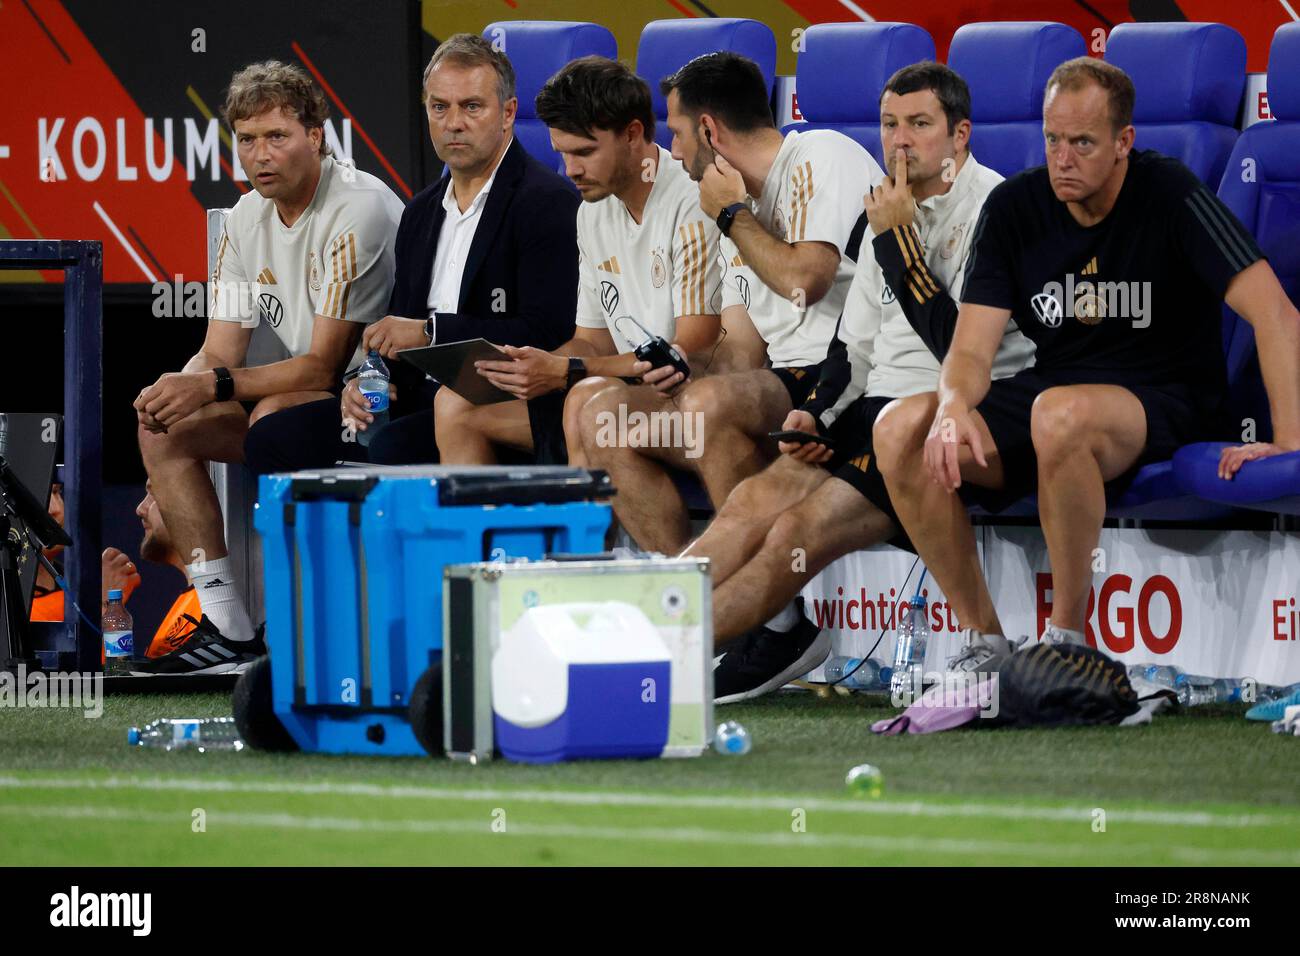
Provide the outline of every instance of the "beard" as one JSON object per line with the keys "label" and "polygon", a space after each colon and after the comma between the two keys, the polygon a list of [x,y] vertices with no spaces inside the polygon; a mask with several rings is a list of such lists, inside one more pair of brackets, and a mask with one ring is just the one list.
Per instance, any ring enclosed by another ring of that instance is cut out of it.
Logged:
{"label": "beard", "polygon": [[155,563],[167,563],[173,551],[173,547],[169,539],[163,534],[156,532],[147,532],[140,544],[140,555],[142,559]]}

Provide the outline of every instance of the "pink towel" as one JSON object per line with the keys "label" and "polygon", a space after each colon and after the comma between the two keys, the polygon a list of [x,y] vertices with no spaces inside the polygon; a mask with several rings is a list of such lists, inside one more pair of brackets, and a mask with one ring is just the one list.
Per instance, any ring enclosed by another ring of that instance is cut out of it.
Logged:
{"label": "pink towel", "polygon": [[969,684],[935,684],[900,715],[875,722],[871,728],[874,733],[882,735],[923,734],[938,732],[965,725],[974,719],[996,699],[998,674],[981,675],[978,684],[973,678]]}

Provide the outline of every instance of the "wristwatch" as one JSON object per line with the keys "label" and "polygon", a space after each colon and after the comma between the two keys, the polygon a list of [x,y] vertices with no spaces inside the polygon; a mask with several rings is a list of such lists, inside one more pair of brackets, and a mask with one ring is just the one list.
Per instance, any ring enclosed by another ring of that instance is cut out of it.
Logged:
{"label": "wristwatch", "polygon": [[434,344],[436,329],[435,321],[436,319],[436,312],[428,316],[424,322],[424,332],[428,338],[430,345]]}
{"label": "wristwatch", "polygon": [[232,400],[234,396],[235,386],[233,376],[227,367],[218,367],[213,370],[216,378],[215,401],[222,402]]}
{"label": "wristwatch", "polygon": [[578,357],[568,357],[568,368],[566,382],[566,389],[570,389],[588,375],[584,360]]}
{"label": "wristwatch", "polygon": [[719,214],[716,220],[717,226],[724,236],[729,236],[729,232],[735,217],[739,211],[749,208],[745,202],[736,202],[724,208]]}

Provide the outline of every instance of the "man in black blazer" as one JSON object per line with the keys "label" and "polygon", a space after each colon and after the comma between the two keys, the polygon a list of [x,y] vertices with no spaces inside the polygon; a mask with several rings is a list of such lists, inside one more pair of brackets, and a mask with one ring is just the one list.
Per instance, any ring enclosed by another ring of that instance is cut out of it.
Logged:
{"label": "man in black blazer", "polygon": [[366,448],[356,441],[356,432],[369,429],[374,420],[353,381],[340,398],[310,403],[263,419],[250,429],[245,444],[246,461],[256,474],[328,466],[339,460],[366,460],[387,465],[438,461],[432,406],[437,385],[397,357],[397,350],[482,337],[497,344],[553,349],[572,337],[575,325],[577,282],[576,212],[581,200],[565,179],[528,155],[512,134],[516,108],[513,70],[507,58],[482,37],[458,33],[439,46],[425,71],[422,97],[435,151],[447,168],[444,177],[412,198],[402,216],[395,242],[396,276],[387,316],[366,327],[362,345],[383,355],[393,377],[391,421],[377,430]]}

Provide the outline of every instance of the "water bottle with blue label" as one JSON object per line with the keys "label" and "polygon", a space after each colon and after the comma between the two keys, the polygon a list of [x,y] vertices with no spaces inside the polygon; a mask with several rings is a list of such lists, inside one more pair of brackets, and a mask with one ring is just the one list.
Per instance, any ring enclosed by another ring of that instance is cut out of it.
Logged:
{"label": "water bottle with blue label", "polygon": [[180,749],[195,749],[201,752],[216,750],[240,751],[245,747],[233,717],[169,719],[154,720],[143,728],[131,727],[128,731],[128,742],[129,746],[170,751]]}
{"label": "water bottle with blue label", "polygon": [[918,594],[910,600],[908,612],[898,628],[890,687],[892,697],[905,705],[919,700],[923,689],[923,671],[930,633],[927,618],[927,603],[925,598]]}
{"label": "water bottle with blue label", "polygon": [[124,606],[121,589],[111,589],[108,593],[108,603],[103,612],[101,625],[103,644],[104,672],[106,676],[121,676],[130,674],[134,650],[133,645],[133,619]]}
{"label": "water bottle with blue label", "polygon": [[374,420],[368,424],[364,431],[358,430],[357,439],[360,446],[367,447],[374,433],[389,421],[389,389],[390,373],[382,358],[376,350],[370,350],[366,360],[360,367],[357,380],[360,394],[367,402]]}

